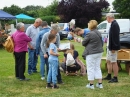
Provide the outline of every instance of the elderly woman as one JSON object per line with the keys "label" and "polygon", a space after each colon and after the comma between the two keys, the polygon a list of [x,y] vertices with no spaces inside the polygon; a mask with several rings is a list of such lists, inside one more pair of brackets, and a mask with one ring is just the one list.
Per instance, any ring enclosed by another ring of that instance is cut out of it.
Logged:
{"label": "elderly woman", "polygon": [[21,81],[26,80],[26,81],[30,79],[25,78],[24,71],[25,73],[25,66],[26,60],[25,62],[26,57],[27,47],[28,42],[32,41],[31,40],[31,38],[30,38],[25,34],[24,29],[24,24],[21,22],[17,24],[16,27],[17,31],[14,33],[13,33],[12,37],[14,41],[14,49],[15,63],[15,77]]}
{"label": "elderly woman", "polygon": [[103,88],[102,83],[102,75],[100,67],[100,64],[103,50],[102,45],[102,40],[101,33],[95,28],[97,28],[97,24],[98,24],[96,20],[91,20],[88,24],[88,28],[90,29],[90,33],[87,33],[82,42],[82,44],[85,48],[84,52],[83,53],[83,57],[86,59],[87,69],[88,81],[89,79],[90,83],[86,85],[87,88],[94,89],[94,79],[98,79],[98,84],[97,82],[96,87],[101,88]]}

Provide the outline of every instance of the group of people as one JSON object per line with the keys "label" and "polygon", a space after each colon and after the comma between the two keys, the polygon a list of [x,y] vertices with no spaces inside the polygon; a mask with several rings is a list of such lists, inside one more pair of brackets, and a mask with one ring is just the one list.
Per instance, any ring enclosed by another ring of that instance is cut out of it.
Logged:
{"label": "group of people", "polygon": [[[56,83],[63,84],[62,80],[59,67],[59,63],[58,56],[60,56],[61,55],[57,52],[61,50],[59,49],[60,41],[60,37],[58,33],[60,29],[58,25],[56,24],[52,24],[52,26],[48,28],[48,23],[45,21],[43,21],[39,18],[37,18],[34,23],[34,24],[28,27],[25,33],[24,30],[24,23],[20,22],[21,23],[17,23],[16,27],[17,31],[11,35],[14,41],[15,47],[14,45],[15,66],[15,77],[21,81],[26,80],[31,80],[27,78],[26,78],[24,74],[25,72],[26,60],[26,52],[28,52],[28,74],[31,75],[32,73],[36,73],[38,72],[36,67],[38,59],[38,55],[40,55],[40,69],[41,79],[44,80],[45,78],[45,65],[46,63],[47,84],[46,88],[59,88]],[[102,81],[102,75],[100,64],[101,64],[101,60],[103,49],[103,43],[101,33],[97,30],[97,26],[98,24],[96,20],[90,20],[88,24],[88,28],[86,29],[77,28],[73,31],[74,33],[75,34],[79,36],[83,36],[83,39],[82,44],[85,48],[82,57],[86,60],[87,68],[87,73],[89,82],[90,83],[86,85],[87,88],[94,89],[94,79],[98,79],[98,84],[97,82],[96,87],[101,88],[103,88]],[[112,13],[108,13],[106,16],[108,22],[112,24],[109,31],[108,40],[107,59],[108,73],[107,77],[103,78],[103,79],[108,80],[110,80],[109,83],[118,82],[118,78],[117,77],[118,73],[117,58],[117,52],[120,48],[119,39],[119,35],[120,29],[118,24],[115,19],[114,21],[114,16]],[[79,61],[78,56],[78,52],[74,49],[74,45],[71,44],[71,49],[73,53],[73,56],[76,61],[74,64],[75,66],[73,67],[65,66],[66,68],[65,69],[67,75],[69,71],[73,71],[77,73],[77,71],[81,69],[82,66],[78,64]],[[64,52],[64,58],[66,61],[67,53],[69,52],[68,50]],[[114,77],[112,78],[111,76],[112,70],[113,68],[114,73]],[[42,26],[42,30],[40,31],[38,26]]]}
{"label": "group of people", "polygon": [[[31,79],[26,78],[24,74],[25,73],[26,59],[26,52],[28,52],[28,74],[31,75],[32,73],[36,73],[38,72],[36,66],[37,66],[38,56],[39,54],[40,56],[40,69],[41,79],[44,80],[45,78],[45,63],[47,68],[46,70],[47,72],[47,87],[51,87],[50,86],[51,81],[53,84],[52,88],[58,88],[57,84],[56,86],[57,80],[59,84],[61,84],[63,83],[61,77],[60,71],[58,67],[59,62],[58,59],[59,54],[57,52],[57,48],[59,47],[60,41],[60,37],[58,33],[59,31],[60,30],[58,25],[56,24],[52,25],[51,28],[49,27],[46,21],[43,21],[39,18],[37,18],[34,23],[34,24],[28,27],[25,33],[24,30],[24,23],[20,22],[21,23],[17,23],[16,27],[17,31],[14,33],[11,36],[14,42],[14,47],[15,65],[15,77],[21,81],[26,81]],[[42,26],[42,30],[40,32],[39,27],[40,26]],[[46,45],[49,44],[48,46]]]}
{"label": "group of people", "polygon": [[[111,26],[109,30],[107,44],[107,58],[106,62],[107,62],[108,75],[104,78],[102,78],[102,75],[101,69],[100,64],[101,66],[101,61],[103,49],[103,42],[101,34],[97,29],[97,26],[98,24],[96,20],[93,20],[89,21],[88,26],[89,31],[86,34],[85,31],[81,30],[78,28],[75,29],[74,32],[76,34],[79,36],[83,35],[84,37],[82,44],[85,48],[85,49],[82,56],[86,60],[87,68],[87,73],[89,82],[90,83],[86,85],[87,88],[94,89],[94,79],[98,79],[98,84],[97,82],[96,87],[101,88],[103,88],[102,81],[102,79],[105,80],[109,80],[108,84],[109,83],[114,83],[118,82],[118,73],[117,56],[117,52],[120,48],[119,37],[120,29],[118,24],[114,18],[114,14],[113,13],[109,13],[106,15],[106,19],[110,24],[111,22]],[[112,75],[112,69],[114,73],[114,77],[112,79],[111,73]]]}

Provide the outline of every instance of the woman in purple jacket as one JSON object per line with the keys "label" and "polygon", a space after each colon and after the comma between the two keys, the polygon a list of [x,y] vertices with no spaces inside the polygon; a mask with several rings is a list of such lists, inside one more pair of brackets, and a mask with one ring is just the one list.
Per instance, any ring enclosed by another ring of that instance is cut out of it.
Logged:
{"label": "woman in purple jacket", "polygon": [[27,47],[28,42],[32,41],[31,40],[31,38],[30,38],[25,34],[24,29],[24,23],[20,22],[21,23],[17,23],[16,27],[17,31],[15,33],[14,32],[12,36],[14,43],[14,50],[15,64],[15,77],[21,81],[25,80],[27,80],[25,81],[30,80],[26,78],[24,74],[25,70],[26,59],[25,61],[26,57]]}

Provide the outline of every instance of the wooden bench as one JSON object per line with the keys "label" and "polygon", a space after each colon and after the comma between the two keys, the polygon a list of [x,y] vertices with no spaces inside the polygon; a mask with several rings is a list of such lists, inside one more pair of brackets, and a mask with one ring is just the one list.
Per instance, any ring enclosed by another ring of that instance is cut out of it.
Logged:
{"label": "wooden bench", "polygon": [[[125,64],[125,69],[128,73],[130,76],[130,59],[117,59],[117,63],[118,63],[119,70],[122,70],[120,63],[121,65],[121,61],[126,61]],[[102,57],[101,60],[106,60],[106,57]],[[107,68],[107,64],[105,64],[106,66],[106,70]]]}

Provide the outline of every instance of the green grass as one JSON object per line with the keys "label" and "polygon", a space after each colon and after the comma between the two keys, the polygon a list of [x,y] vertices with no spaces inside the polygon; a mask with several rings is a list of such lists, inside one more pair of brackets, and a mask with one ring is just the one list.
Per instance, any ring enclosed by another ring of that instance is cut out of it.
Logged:
{"label": "green grass", "polygon": [[[42,81],[40,78],[40,74],[39,73],[31,75],[32,76],[27,75],[27,63],[26,66],[26,70],[25,75],[26,77],[32,79],[29,81],[20,81],[16,79],[15,80],[14,65],[14,59],[12,54],[7,52],[3,49],[0,49],[0,97],[130,97],[130,77],[126,71],[125,70],[124,64],[121,65],[123,69],[123,70],[119,72],[119,83],[117,83],[109,84],[108,81],[103,81],[103,85],[104,87],[105,88],[101,89],[96,88],[93,90],[88,89],[85,87],[88,82],[87,77],[88,76],[65,76],[65,74],[61,72],[62,76],[62,78],[65,84],[63,85],[58,85],[61,87],[58,89],[46,89],[46,80]],[[84,64],[85,62],[81,57],[84,49],[81,44],[73,41],[70,42],[75,45],[75,49],[79,52],[79,58],[83,60]],[[107,73],[107,71],[105,68],[105,61],[103,61],[101,66],[103,75],[104,77]],[[63,57],[63,53],[61,51],[61,56],[59,57],[60,61],[61,61]],[[40,71],[39,64],[40,63],[38,60],[38,66],[37,64],[38,71]],[[65,40],[61,42],[68,42],[68,40]],[[104,57],[106,52],[104,52],[103,55]],[[27,58],[28,60],[28,55]],[[96,81],[95,82],[96,84]]]}

